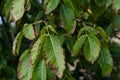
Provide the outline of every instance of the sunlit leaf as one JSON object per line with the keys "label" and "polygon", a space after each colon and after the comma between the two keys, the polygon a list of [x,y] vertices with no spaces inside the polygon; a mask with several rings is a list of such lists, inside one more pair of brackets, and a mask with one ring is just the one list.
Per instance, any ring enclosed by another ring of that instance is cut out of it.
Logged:
{"label": "sunlit leaf", "polygon": [[32,40],[35,38],[35,34],[32,24],[24,24],[23,31],[22,29],[23,34],[27,39]]}
{"label": "sunlit leaf", "polygon": [[27,0],[26,3],[26,8],[28,12],[31,8],[31,0]]}
{"label": "sunlit leaf", "polygon": [[57,69],[57,74],[56,74],[60,79],[62,77],[65,67],[65,62],[64,57],[63,50],[58,39],[53,35],[49,35],[49,36],[46,42],[44,49],[45,49],[46,61],[46,62],[50,64]]}
{"label": "sunlit leaf", "polygon": [[96,32],[94,28],[90,26],[84,26],[83,29],[82,27],[78,33],[78,37],[84,32],[89,32],[91,34],[95,34],[95,32]]}
{"label": "sunlit leaf", "polygon": [[19,80],[30,80],[32,77],[32,70],[30,66],[30,50],[26,50],[22,55],[19,60],[18,69],[18,76]]}
{"label": "sunlit leaf", "polygon": [[120,8],[120,0],[113,0],[113,5],[115,8],[115,9],[119,10]]}
{"label": "sunlit leaf", "polygon": [[57,31],[50,25],[47,26],[49,30],[57,34]]}
{"label": "sunlit leaf", "polygon": [[37,61],[37,60],[39,57],[41,53],[42,49],[46,36],[47,35],[41,35],[37,40],[32,47],[30,56],[30,60],[31,62],[30,63],[32,67],[34,66]]}
{"label": "sunlit leaf", "polygon": [[24,5],[25,4],[25,0],[13,0],[12,2],[11,15],[13,21],[15,22],[20,19],[23,15],[25,10]]}
{"label": "sunlit leaf", "polygon": [[106,6],[107,8],[112,4],[112,0],[107,0],[106,2]]}
{"label": "sunlit leaf", "polygon": [[[45,3],[47,3],[47,5],[46,5],[45,14],[48,14],[53,11],[57,6],[58,5],[60,0],[46,0],[46,2]],[[48,3],[47,2],[48,2]]]}
{"label": "sunlit leaf", "polygon": [[88,40],[85,44],[85,45],[83,49],[84,49],[84,53],[85,59],[93,64],[95,62],[99,55],[100,49],[100,43],[96,36],[89,34],[88,37],[87,41]]}

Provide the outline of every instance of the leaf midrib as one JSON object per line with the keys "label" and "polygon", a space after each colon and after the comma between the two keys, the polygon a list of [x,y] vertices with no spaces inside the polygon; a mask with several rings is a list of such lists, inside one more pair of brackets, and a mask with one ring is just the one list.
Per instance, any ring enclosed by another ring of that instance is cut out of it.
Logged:
{"label": "leaf midrib", "polygon": [[50,39],[52,46],[55,58],[57,66],[58,68],[57,60],[54,48],[54,45],[52,44],[54,44],[52,39],[50,34]]}

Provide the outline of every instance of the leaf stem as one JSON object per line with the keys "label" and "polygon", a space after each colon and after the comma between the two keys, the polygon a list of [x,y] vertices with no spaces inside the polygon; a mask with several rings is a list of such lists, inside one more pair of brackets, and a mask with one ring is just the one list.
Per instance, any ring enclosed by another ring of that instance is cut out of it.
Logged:
{"label": "leaf stem", "polygon": [[32,25],[44,22],[45,21],[40,21],[42,20],[32,23]]}

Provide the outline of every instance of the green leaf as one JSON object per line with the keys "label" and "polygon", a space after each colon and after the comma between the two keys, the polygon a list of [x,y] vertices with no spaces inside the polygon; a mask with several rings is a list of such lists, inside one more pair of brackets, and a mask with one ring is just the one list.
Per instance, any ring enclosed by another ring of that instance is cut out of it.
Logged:
{"label": "green leaf", "polygon": [[74,8],[73,4],[71,0],[63,0],[64,4],[68,6],[73,10],[74,10]]}
{"label": "green leaf", "polygon": [[107,0],[106,2],[106,6],[107,8],[112,4],[112,0]]}
{"label": "green leaf", "polygon": [[113,67],[113,61],[109,50],[107,46],[106,45],[102,45],[101,51],[100,52],[100,56],[98,60],[100,67],[102,71],[102,75],[104,76],[108,76],[111,72]]}
{"label": "green leaf", "polygon": [[62,46],[63,42],[64,44],[65,38],[65,33],[63,32],[59,32],[58,37]]}
{"label": "green leaf", "polygon": [[10,21],[10,14],[12,2],[14,0],[7,0],[7,2],[4,7],[5,11],[5,14],[8,20]]}
{"label": "green leaf", "polygon": [[70,53],[75,43],[75,39],[70,35],[65,35],[65,41],[68,51],[69,49]]}
{"label": "green leaf", "polygon": [[119,55],[120,53],[120,44],[114,42],[109,45],[110,51],[113,55]]}
{"label": "green leaf", "polygon": [[27,0],[26,3],[26,9],[28,12],[31,8],[31,0]]}
{"label": "green leaf", "polygon": [[76,22],[74,12],[69,6],[63,4],[60,9],[60,18],[63,23],[64,27],[68,32],[69,33],[73,33],[76,27]]}
{"label": "green leaf", "polygon": [[45,8],[50,0],[44,0],[44,6]]}
{"label": "green leaf", "polygon": [[49,2],[48,3],[48,4],[46,5],[45,14],[49,14],[51,12],[56,8],[59,3],[60,0],[47,0],[49,1],[46,0],[45,3]]}
{"label": "green leaf", "polygon": [[27,39],[32,40],[35,38],[35,34],[32,24],[24,24],[23,31],[22,29],[23,34]]}
{"label": "green leaf", "polygon": [[13,21],[15,22],[21,18],[22,18],[23,15],[25,10],[24,3],[25,5],[25,0],[13,0],[12,3],[11,16]]}
{"label": "green leaf", "polygon": [[[42,17],[43,17],[44,13],[43,11],[39,11],[39,12],[36,16],[35,21],[37,22],[38,20],[39,22]],[[35,27],[35,31],[38,35],[39,34],[41,26],[41,23],[38,23],[34,25]]]}
{"label": "green leaf", "polygon": [[114,16],[113,20],[112,27],[116,28],[120,30],[120,15],[115,15],[117,16]]}
{"label": "green leaf", "polygon": [[107,27],[106,32],[108,36],[112,36],[114,32],[112,25],[113,24],[111,24]]}
{"label": "green leaf", "polygon": [[86,12],[83,13],[83,17],[86,21],[87,20],[89,16],[90,15]]}
{"label": "green leaf", "polygon": [[46,35],[41,35],[37,40],[32,47],[30,57],[31,62],[30,63],[32,67],[34,66],[37,61],[38,57],[40,56],[43,45],[45,41]]}
{"label": "green leaf", "polygon": [[83,50],[84,48],[84,55],[87,61],[91,62],[93,64],[95,62],[99,55],[100,49],[100,43],[96,36],[95,36],[91,34],[89,34],[88,37],[87,41],[88,40],[85,44]]}
{"label": "green leaf", "polygon": [[92,16],[96,18],[97,17],[101,16],[104,12],[106,8],[106,6],[105,5],[101,6],[98,6],[95,2],[94,0],[90,0],[90,10],[92,11],[91,15],[92,13]]}
{"label": "green leaf", "polygon": [[16,37],[13,43],[13,46],[12,51],[14,55],[18,55],[19,53],[21,43],[23,36],[22,32],[19,32]]}
{"label": "green leaf", "polygon": [[2,47],[3,47],[1,43],[0,44],[0,53],[2,51]]}
{"label": "green leaf", "polygon": [[31,76],[33,76],[33,80],[47,80],[46,77],[46,65],[44,60],[41,61],[39,60],[33,71],[33,75]]}
{"label": "green leaf", "polygon": [[94,28],[89,26],[84,26],[83,29],[82,27],[78,33],[78,37],[85,31],[89,32],[91,34],[95,34],[95,32],[96,32]]}
{"label": "green leaf", "polygon": [[108,42],[108,39],[109,41],[107,34],[106,36],[106,32],[100,27],[97,27],[97,29],[99,32],[99,33],[103,39],[104,41]]}
{"label": "green leaf", "polygon": [[[88,5],[86,3],[87,0],[71,0],[74,8],[75,17],[78,17],[76,18],[81,17],[81,15],[83,12],[83,7],[87,7]],[[72,9],[72,8],[71,7],[71,9]]]}
{"label": "green leaf", "polygon": [[75,56],[79,54],[79,50],[80,51],[82,47],[85,42],[86,38],[86,35],[81,35],[83,36],[79,37],[78,41],[77,41],[73,47],[72,53],[73,52]]}
{"label": "green leaf", "polygon": [[32,77],[32,70],[30,66],[30,50],[26,50],[22,55],[19,60],[18,69],[18,76],[19,80],[30,80]]}
{"label": "green leaf", "polygon": [[119,10],[120,8],[120,0],[113,0],[113,5],[115,8],[115,9]]}
{"label": "green leaf", "polygon": [[47,25],[48,29],[53,32],[57,34],[57,32],[51,25]]}
{"label": "green leaf", "polygon": [[49,79],[50,80],[54,80],[54,76],[55,76],[53,72],[50,68],[47,68],[47,76]]}
{"label": "green leaf", "polygon": [[60,79],[62,77],[65,67],[65,59],[64,61],[65,58],[63,52],[63,50],[58,39],[53,35],[49,35],[49,36],[45,44],[45,48],[44,46],[46,58],[46,62],[50,64],[57,69],[57,74],[56,74]]}
{"label": "green leaf", "polygon": [[103,6],[106,2],[108,0],[94,0],[97,4],[99,6]]}

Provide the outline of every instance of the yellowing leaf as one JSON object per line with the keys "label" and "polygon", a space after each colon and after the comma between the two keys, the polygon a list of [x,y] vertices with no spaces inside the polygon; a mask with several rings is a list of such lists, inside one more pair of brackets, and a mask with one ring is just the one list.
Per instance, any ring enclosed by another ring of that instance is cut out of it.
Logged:
{"label": "yellowing leaf", "polygon": [[45,11],[45,14],[49,14],[51,12],[56,8],[59,3],[60,0],[45,0],[45,5],[47,3]]}
{"label": "yellowing leaf", "polygon": [[32,24],[25,24],[22,31],[24,36],[28,39],[31,40],[33,40],[35,38],[35,34]]}
{"label": "yellowing leaf", "polygon": [[16,37],[13,43],[13,46],[12,51],[14,55],[18,55],[20,48],[21,43],[23,35],[22,32],[19,32]]}
{"label": "yellowing leaf", "polygon": [[25,7],[24,9],[25,0],[13,0],[12,5],[12,6],[11,10],[12,8],[11,12],[11,16],[13,21],[15,22],[20,19],[23,15],[25,10],[24,11]]}
{"label": "yellowing leaf", "polygon": [[57,31],[50,25],[47,26],[49,30],[57,34]]}
{"label": "yellowing leaf", "polygon": [[32,47],[30,56],[31,64],[30,62],[31,66],[32,68],[35,64],[37,60],[41,53],[42,48],[46,37],[46,35],[41,35],[37,40]]}
{"label": "yellowing leaf", "polygon": [[26,3],[26,9],[28,12],[31,8],[31,0],[27,0]]}
{"label": "yellowing leaf", "polygon": [[46,61],[48,63],[57,69],[57,74],[56,74],[60,79],[62,77],[65,67],[65,62],[64,58],[63,49],[62,49],[59,41],[54,35],[50,35],[47,40],[44,48],[45,49]]}
{"label": "yellowing leaf", "polygon": [[60,9],[60,18],[63,23],[64,27],[68,32],[69,33],[73,33],[76,27],[76,22],[74,12],[69,6],[63,4]]}
{"label": "yellowing leaf", "polygon": [[106,45],[102,45],[101,51],[100,52],[100,56],[98,60],[98,62],[102,71],[102,75],[104,76],[108,76],[111,72],[113,67],[113,61],[109,50],[107,46]]}
{"label": "yellowing leaf", "polygon": [[88,35],[88,40],[85,45],[83,49],[84,49],[84,55],[87,61],[91,62],[93,64],[95,62],[99,55],[100,49],[100,43],[96,36],[95,36],[91,34]]}
{"label": "yellowing leaf", "polygon": [[32,77],[32,70],[30,66],[30,50],[26,50],[22,55],[19,60],[18,69],[18,76],[19,80],[30,80]]}
{"label": "yellowing leaf", "polygon": [[78,54],[82,47],[85,42],[86,38],[86,35],[81,35],[83,36],[79,37],[78,41],[77,41],[73,47],[72,53],[73,51],[74,55],[78,55]]}

